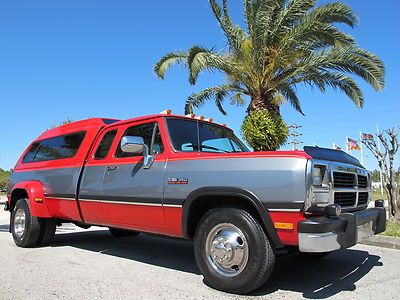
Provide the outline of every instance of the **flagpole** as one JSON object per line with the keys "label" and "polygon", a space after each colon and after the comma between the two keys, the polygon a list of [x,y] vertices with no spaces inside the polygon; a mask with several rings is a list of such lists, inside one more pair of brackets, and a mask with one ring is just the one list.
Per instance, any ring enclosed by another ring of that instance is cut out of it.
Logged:
{"label": "flagpole", "polygon": [[361,159],[361,163],[364,167],[363,151],[363,147],[362,144],[361,140],[362,142],[362,133],[360,130],[360,149]]}
{"label": "flagpole", "polygon": [[333,141],[332,145],[332,149],[336,149],[335,144]]}
{"label": "flagpole", "polygon": [[345,145],[346,149],[346,153],[350,154],[349,153],[348,140],[348,139],[347,135],[346,137]]}
{"label": "flagpole", "polygon": [[[383,190],[383,178],[382,169],[380,169],[380,178],[381,188],[380,186],[381,191],[381,195],[383,195],[384,191]],[[378,145],[378,150],[380,153],[380,142],[378,137],[377,141]],[[377,123],[376,128],[377,134],[379,134],[379,130],[378,125]]]}

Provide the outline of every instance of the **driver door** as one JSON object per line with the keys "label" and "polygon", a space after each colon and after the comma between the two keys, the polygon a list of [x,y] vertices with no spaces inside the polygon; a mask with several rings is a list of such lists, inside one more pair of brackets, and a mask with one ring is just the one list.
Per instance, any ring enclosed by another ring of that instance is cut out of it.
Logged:
{"label": "driver door", "polygon": [[[113,226],[155,232],[163,232],[165,228],[165,223],[162,203],[163,195],[163,180],[166,161],[166,157],[158,123],[154,121],[141,124],[130,125],[126,125],[119,131],[120,135],[115,139],[113,147],[113,154],[105,170],[103,182],[102,201],[102,208],[106,224]],[[122,151],[121,146],[121,139],[125,136],[138,136],[143,138],[144,142],[150,150],[150,154],[155,155],[155,159],[150,168],[147,169],[143,168],[143,164],[144,158],[142,153],[127,153]]]}

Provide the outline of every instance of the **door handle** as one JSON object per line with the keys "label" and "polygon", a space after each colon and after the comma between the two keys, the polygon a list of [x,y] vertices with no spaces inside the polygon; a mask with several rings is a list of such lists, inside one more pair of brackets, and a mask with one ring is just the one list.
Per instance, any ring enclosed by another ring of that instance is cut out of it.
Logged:
{"label": "door handle", "polygon": [[107,172],[113,171],[117,170],[117,166],[108,166],[106,170],[107,170]]}

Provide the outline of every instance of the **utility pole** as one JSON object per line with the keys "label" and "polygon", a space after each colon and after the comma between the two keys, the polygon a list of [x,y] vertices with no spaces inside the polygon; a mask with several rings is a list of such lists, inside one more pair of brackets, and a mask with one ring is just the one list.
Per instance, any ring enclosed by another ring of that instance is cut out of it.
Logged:
{"label": "utility pole", "polygon": [[297,145],[304,143],[300,141],[299,142],[298,137],[304,135],[300,133],[298,133],[298,129],[302,128],[302,126],[300,125],[295,124],[288,126],[288,127],[291,132],[289,134],[292,139],[292,141],[287,143],[294,145],[292,146],[293,150],[297,150]]}

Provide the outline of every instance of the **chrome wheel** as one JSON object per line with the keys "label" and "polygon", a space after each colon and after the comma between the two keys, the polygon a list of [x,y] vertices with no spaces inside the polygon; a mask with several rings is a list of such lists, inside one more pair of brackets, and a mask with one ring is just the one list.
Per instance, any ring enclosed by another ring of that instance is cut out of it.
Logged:
{"label": "chrome wheel", "polygon": [[18,237],[20,237],[24,234],[25,230],[26,219],[26,215],[24,210],[20,208],[20,210],[19,208],[15,214],[14,223],[14,225],[13,223],[15,235]]}
{"label": "chrome wheel", "polygon": [[232,277],[241,273],[245,268],[248,262],[249,252],[248,244],[242,231],[234,225],[229,223],[220,223],[211,229],[207,236],[206,243],[206,253],[208,261],[213,268],[220,274],[227,277]]}

